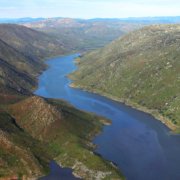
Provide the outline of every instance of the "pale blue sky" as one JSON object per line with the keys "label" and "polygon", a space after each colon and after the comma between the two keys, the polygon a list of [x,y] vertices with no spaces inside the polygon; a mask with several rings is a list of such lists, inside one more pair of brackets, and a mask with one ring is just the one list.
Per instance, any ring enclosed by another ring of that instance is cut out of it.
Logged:
{"label": "pale blue sky", "polygon": [[0,18],[7,18],[30,17],[62,17],[85,18],[94,18],[98,17],[103,18],[113,18],[132,17],[136,17],[159,16],[180,16],[180,0],[0,0]]}

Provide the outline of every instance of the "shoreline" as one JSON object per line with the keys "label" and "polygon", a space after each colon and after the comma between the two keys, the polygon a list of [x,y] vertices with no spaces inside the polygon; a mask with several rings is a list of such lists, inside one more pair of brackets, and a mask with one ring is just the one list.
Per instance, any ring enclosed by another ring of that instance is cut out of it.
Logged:
{"label": "shoreline", "polygon": [[171,122],[168,118],[164,117],[154,109],[151,110],[134,102],[125,100],[126,99],[121,99],[113,96],[109,94],[96,90],[90,90],[87,88],[80,85],[76,85],[73,81],[75,81],[70,77],[69,77],[72,81],[69,85],[71,88],[80,89],[84,91],[90,92],[96,94],[110,99],[119,103],[121,103],[125,105],[135,109],[141,111],[145,113],[147,113],[152,116],[157,120],[159,121],[168,127],[171,133],[176,134],[178,134],[178,132],[176,132],[177,128],[177,126]]}
{"label": "shoreline", "polygon": [[[89,134],[89,140],[86,144],[86,146],[90,148],[89,151],[87,148],[87,150],[95,156],[99,157],[100,158],[104,160],[102,161],[106,161],[107,164],[116,170],[118,169],[118,173],[120,173],[121,178],[124,179],[124,176],[120,170],[113,164],[116,164],[112,162],[105,159],[101,156],[95,153],[94,151],[96,148],[96,146],[93,142],[92,144],[92,140],[102,132],[104,126],[108,126],[111,125],[112,122],[104,117],[98,116],[99,118],[99,123],[101,124],[101,128],[98,132]],[[72,171],[72,175],[76,178],[80,178],[81,179],[83,178],[80,174],[76,172],[77,170],[75,166],[68,166],[63,163],[57,156],[52,159],[52,161],[56,161],[54,162],[63,169],[70,169]],[[50,60],[49,56],[48,58],[44,59],[44,63],[46,66],[44,70],[40,72],[36,78],[37,83],[39,79],[39,77],[42,73],[48,69],[49,69],[49,65],[46,62]],[[36,91],[38,87],[38,85],[32,88],[34,89],[32,91],[33,95],[37,96],[39,95],[34,94],[34,91]],[[65,56],[64,53],[63,55],[58,56],[54,56],[51,58],[61,57]],[[40,178],[48,176],[48,174],[43,174]],[[46,98],[42,96],[43,99],[50,99],[52,98]],[[68,101],[60,99],[63,101],[67,103],[68,103]],[[56,100],[60,100],[57,98],[53,99]],[[88,113],[90,112],[83,111],[83,112]],[[72,106],[71,103],[70,105]],[[79,162],[81,163],[80,160]],[[86,149],[85,147],[84,149]]]}

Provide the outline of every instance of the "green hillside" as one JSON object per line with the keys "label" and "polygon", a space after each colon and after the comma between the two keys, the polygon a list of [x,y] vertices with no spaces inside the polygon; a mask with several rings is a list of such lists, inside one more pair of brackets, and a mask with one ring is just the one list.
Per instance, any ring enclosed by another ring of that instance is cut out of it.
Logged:
{"label": "green hillside", "polygon": [[0,179],[4,177],[6,179],[14,179],[18,178],[20,179],[29,177],[30,178],[38,177],[45,173],[48,173],[48,162],[50,161],[51,157],[47,151],[45,145],[44,145],[39,141],[33,138],[27,133],[17,124],[15,119],[8,113],[7,112],[0,109]]}
{"label": "green hillside", "polygon": [[80,87],[90,91],[93,91],[134,106],[143,110],[149,112],[165,122],[168,126],[177,131],[180,132],[180,60],[180,25],[154,25],[132,32],[113,42],[104,48],[92,52],[84,55],[79,59],[77,61],[79,68],[76,72],[70,75],[74,82],[72,86]]}
{"label": "green hillside", "polygon": [[[40,140],[42,144],[46,145],[46,149],[52,159],[55,159],[57,162],[66,167],[71,167],[76,175],[81,177],[84,179],[95,179],[99,176],[99,179],[124,179],[120,172],[112,165],[93,153],[94,145],[90,142],[94,136],[101,131],[103,123],[109,123],[108,121],[100,117],[80,111],[76,109],[70,105],[62,101],[57,100],[45,99],[36,96],[32,96],[24,100],[10,106],[9,105],[8,111],[16,120],[17,124],[26,132],[32,136],[36,141]],[[40,158],[45,158],[43,153]]]}
{"label": "green hillside", "polygon": [[24,24],[23,25],[52,35],[62,42],[65,46],[67,48],[72,50],[73,51],[85,51],[102,47],[107,44],[113,40],[126,33],[135,29],[137,29],[143,26],[143,23],[128,22],[118,19],[93,19],[87,20],[83,19],[61,18],[47,18],[49,19],[44,19],[39,21],[22,23]]}

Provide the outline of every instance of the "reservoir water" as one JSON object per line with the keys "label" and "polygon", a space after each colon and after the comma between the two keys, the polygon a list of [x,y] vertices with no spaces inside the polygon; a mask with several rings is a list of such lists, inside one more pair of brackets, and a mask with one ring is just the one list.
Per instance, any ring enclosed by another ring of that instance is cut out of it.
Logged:
{"label": "reservoir water", "polygon": [[70,168],[63,168],[59,166],[56,162],[52,161],[51,160],[49,167],[50,165],[50,170],[51,170],[50,174],[44,177],[39,178],[38,180],[80,180],[80,179],[73,176],[72,171]]}
{"label": "reservoir water", "polygon": [[104,126],[102,133],[96,137],[95,137],[93,141],[97,146],[96,152],[106,159],[115,163],[116,163],[128,180],[180,180],[180,135],[173,135],[167,127],[159,121],[154,118],[150,115],[132,108],[121,103],[119,103],[99,95],[87,92],[80,89],[76,89],[69,87],[71,80],[66,76],[78,68],[74,65],[74,60],[79,54],[72,54],[74,55],[63,56],[51,59],[47,61],[49,67],[39,78],[39,87],[34,93],[38,95],[49,98],[57,98],[65,100],[75,106],[76,108],[97,114],[106,117],[112,121],[112,125],[108,126]]}

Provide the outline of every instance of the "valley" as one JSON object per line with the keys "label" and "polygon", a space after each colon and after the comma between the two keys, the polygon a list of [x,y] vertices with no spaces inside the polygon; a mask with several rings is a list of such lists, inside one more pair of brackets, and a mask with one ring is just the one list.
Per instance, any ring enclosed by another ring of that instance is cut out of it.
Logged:
{"label": "valley", "polygon": [[[111,121],[111,123],[102,121],[105,125],[100,133],[91,139],[93,144],[96,145],[94,150],[95,154],[99,154],[100,156],[116,165],[119,171],[123,172],[126,179],[146,180],[159,179],[167,180],[171,179],[178,180],[179,176],[180,159],[179,158],[180,146],[179,135],[175,135],[170,132],[170,129],[149,114],[137,110],[116,101],[103,97],[100,95],[85,91],[83,89],[75,88],[71,88],[70,85],[72,82],[67,75],[72,72],[78,69],[74,63],[79,54],[73,54],[72,55],[68,55],[50,59],[46,62],[49,67],[39,78],[39,84],[38,88],[35,92],[35,94],[46,98],[63,99],[82,111],[93,113],[101,117],[105,117]],[[80,163],[71,162],[70,158],[68,162],[70,161],[72,167],[77,167],[82,168],[82,164]],[[95,179],[92,176],[88,175],[89,179]],[[93,160],[90,164],[93,163],[98,162]],[[96,174],[96,178],[100,176]]]}
{"label": "valley", "polygon": [[107,47],[86,54],[77,60],[78,70],[69,76],[74,80],[72,86],[82,88],[111,98],[122,102],[152,114],[163,122],[176,132],[179,132],[180,114],[179,106],[180,90],[179,74],[180,70],[179,57],[180,57],[179,50],[179,43],[180,25],[155,25],[146,27],[128,34],[106,46]]}
{"label": "valley", "polygon": [[[42,177],[51,179],[51,175],[56,168],[66,171],[63,167],[67,167],[69,177],[87,179],[116,179],[145,180],[158,179],[168,180],[172,178],[176,180],[180,178],[180,161],[179,157],[180,145],[179,141],[180,123],[180,113],[179,109],[180,101],[180,66],[179,62],[180,26],[178,17],[171,18],[166,17],[162,18],[92,19],[87,20],[68,18],[28,18],[9,20],[4,20],[6,24],[0,24],[0,179],[38,179]],[[8,24],[13,22],[17,24]]]}

